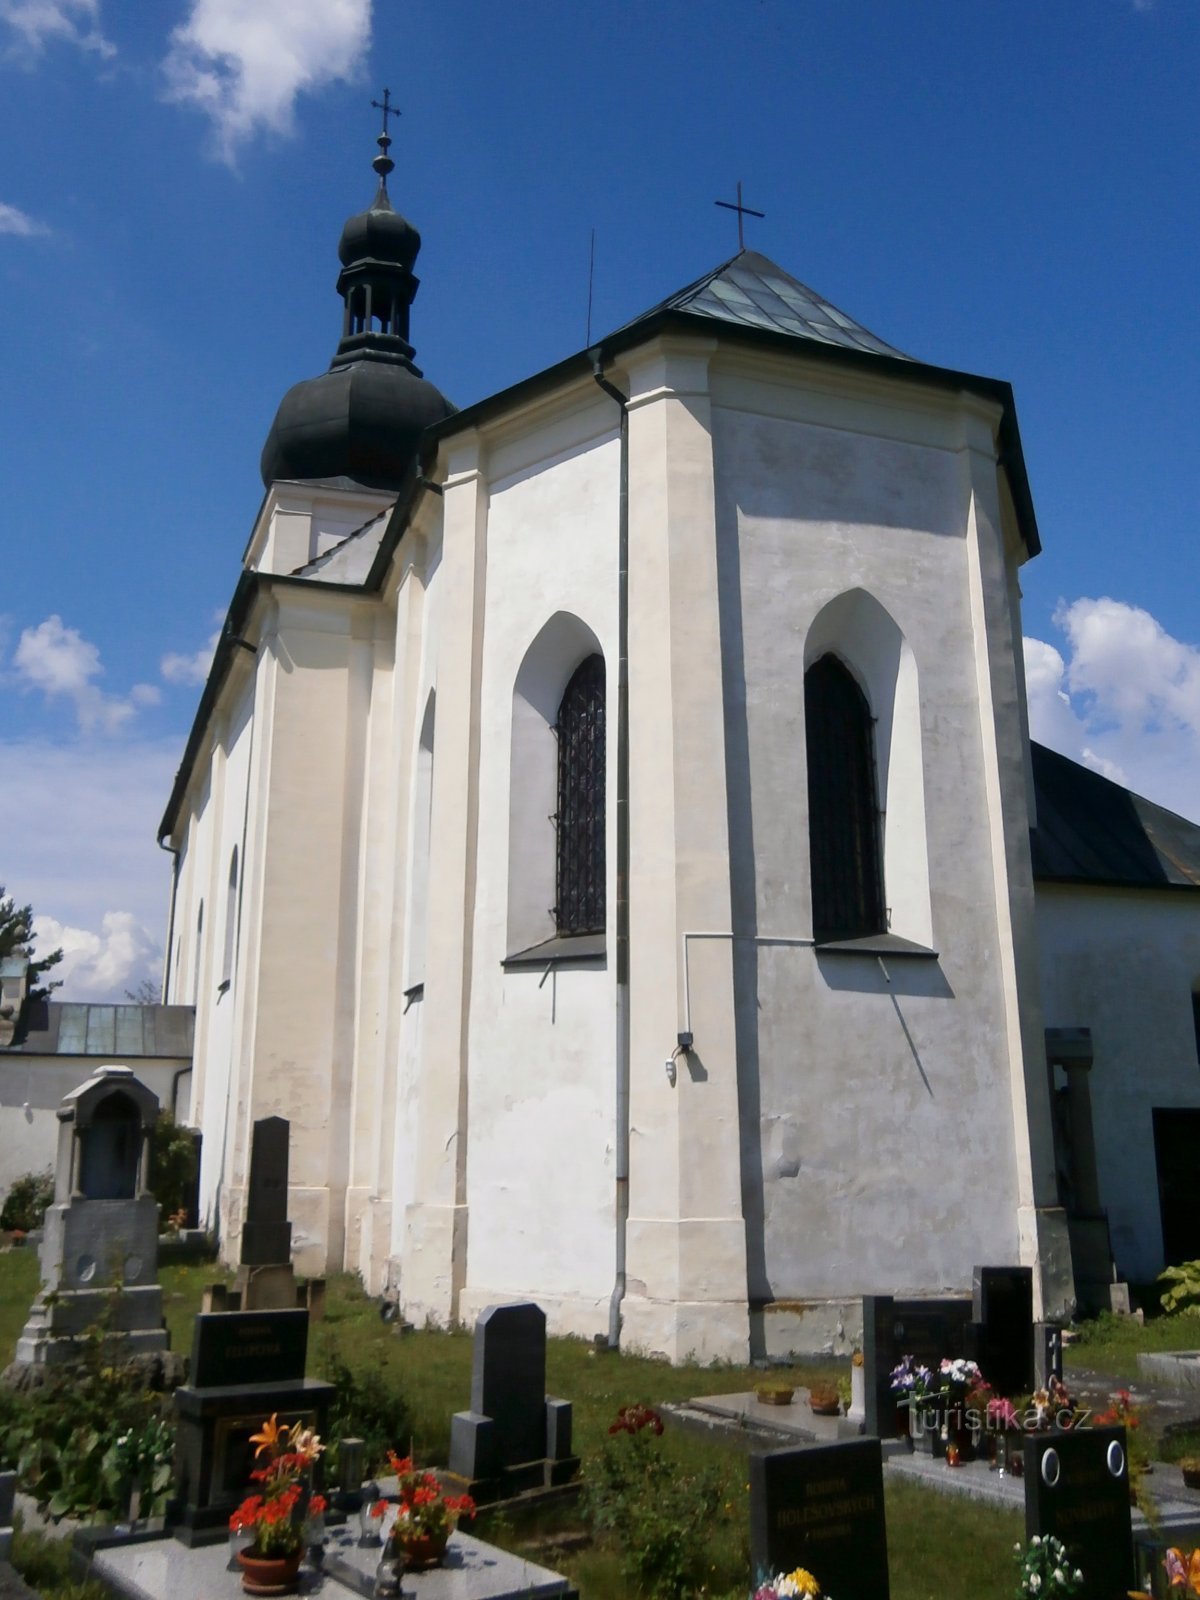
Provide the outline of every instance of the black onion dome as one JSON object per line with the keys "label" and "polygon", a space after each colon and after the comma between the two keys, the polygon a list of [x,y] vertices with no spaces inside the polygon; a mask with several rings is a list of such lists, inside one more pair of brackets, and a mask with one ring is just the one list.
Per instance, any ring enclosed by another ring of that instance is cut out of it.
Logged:
{"label": "black onion dome", "polygon": [[397,489],[411,464],[423,430],[455,410],[435,386],[404,367],[359,359],[294,385],[283,398],[262,453],[261,469],[264,485],[280,479],[300,480],[345,477],[371,488]]}
{"label": "black onion dome", "polygon": [[455,409],[414,363],[409,337],[409,311],[419,283],[412,270],[421,245],[419,232],[392,207],[385,184],[390,169],[386,132],[378,139],[382,153],[373,164],[381,182],[370,208],[346,221],[339,246],[340,272],[336,288],[344,303],[342,337],[327,373],[295,384],[282,400],[261,454],[262,481],[346,478],[372,488],[397,489],[411,465],[423,430],[452,413]]}
{"label": "black onion dome", "polygon": [[420,234],[392,205],[385,188],[381,186],[369,209],[348,219],[343,229],[338,249],[339,258],[345,267],[361,261],[370,260],[395,264],[411,270],[421,247]]}

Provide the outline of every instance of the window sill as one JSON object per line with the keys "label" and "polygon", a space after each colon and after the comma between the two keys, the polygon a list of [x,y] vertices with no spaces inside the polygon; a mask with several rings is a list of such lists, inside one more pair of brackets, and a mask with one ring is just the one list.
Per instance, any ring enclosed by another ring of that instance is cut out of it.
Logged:
{"label": "window sill", "polygon": [[574,935],[561,935],[524,950],[510,954],[504,958],[501,964],[504,970],[518,970],[526,968],[542,969],[552,965],[570,964],[574,965],[583,964],[601,966],[606,962],[606,942],[604,933]]}
{"label": "window sill", "polygon": [[876,934],[853,939],[815,942],[814,947],[818,954],[839,954],[885,956],[937,960],[939,952],[893,934]]}

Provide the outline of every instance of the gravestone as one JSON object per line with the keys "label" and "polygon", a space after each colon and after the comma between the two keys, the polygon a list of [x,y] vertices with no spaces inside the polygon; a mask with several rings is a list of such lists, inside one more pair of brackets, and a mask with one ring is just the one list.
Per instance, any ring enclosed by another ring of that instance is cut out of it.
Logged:
{"label": "gravestone", "polygon": [[882,1438],[896,1437],[896,1398],[890,1387],[891,1373],[904,1355],[911,1354],[918,1362],[936,1369],[942,1358],[974,1357],[976,1339],[971,1325],[972,1304],[964,1299],[899,1300],[889,1296],[867,1296],[863,1298],[865,1393],[864,1433]]}
{"label": "gravestone", "polygon": [[1028,1267],[998,1267],[976,1266],[973,1277],[973,1318],[978,1327],[976,1358],[986,1379],[997,1393],[1008,1398],[1027,1394],[1034,1386],[1035,1351],[1034,1342],[1032,1269]]}
{"label": "gravestone", "polygon": [[335,1390],[331,1383],[305,1378],[309,1313],[303,1309],[201,1313],[195,1318],[189,1384],[174,1390],[177,1427],[173,1500],[167,1516],[177,1538],[190,1546],[225,1537],[229,1515],[247,1492],[255,1455],[249,1439],[269,1416],[277,1414],[281,1423],[305,1422],[323,1435]]}
{"label": "gravestone", "polygon": [[1063,1348],[1062,1329],[1059,1325],[1050,1323],[1039,1323],[1034,1325],[1034,1389],[1049,1389],[1052,1378],[1061,1382],[1063,1378]]}
{"label": "gravestone", "polygon": [[881,1445],[876,1437],[823,1446],[780,1450],[750,1455],[751,1564],[754,1582],[802,1566],[814,1575],[824,1592],[833,1595],[869,1595],[888,1600],[889,1588]]}
{"label": "gravestone", "polygon": [[1134,1580],[1131,1514],[1125,1430],[1120,1427],[1098,1427],[1026,1436],[1024,1447],[1026,1537],[1053,1535],[1065,1544],[1073,1567],[1082,1569],[1087,1600],[1124,1600]]}
{"label": "gravestone", "polygon": [[579,1458],[572,1454],[570,1403],[545,1395],[546,1321],[543,1310],[531,1301],[487,1307],[475,1326],[470,1410],[452,1417],[449,1472],[468,1486],[474,1499],[485,1502],[527,1490],[566,1483],[578,1473]]}
{"label": "gravestone", "polygon": [[242,1226],[238,1269],[234,1293],[240,1296],[240,1305],[243,1310],[287,1309],[297,1305],[297,1293],[291,1258],[291,1225],[287,1213],[290,1122],[275,1116],[254,1121],[252,1133],[245,1216]]}
{"label": "gravestone", "polygon": [[158,1204],[148,1187],[149,1137],[158,1115],[158,1097],[125,1066],[99,1066],[90,1078],[64,1098],[58,1111],[59,1131],[54,1200],[46,1211],[40,1255],[42,1286],[16,1347],[17,1362],[35,1365],[57,1365],[77,1357],[79,1334],[103,1321],[116,1356],[166,1351],[170,1343],[163,1323],[162,1293],[157,1281]]}

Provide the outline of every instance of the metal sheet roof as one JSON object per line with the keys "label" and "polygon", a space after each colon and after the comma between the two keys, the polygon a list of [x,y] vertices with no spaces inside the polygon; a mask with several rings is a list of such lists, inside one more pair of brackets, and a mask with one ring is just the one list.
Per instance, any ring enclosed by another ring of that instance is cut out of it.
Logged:
{"label": "metal sheet roof", "polygon": [[1200,826],[1037,743],[1031,745],[1038,823],[1031,835],[1034,877],[1040,880],[1142,888],[1200,888]]}
{"label": "metal sheet roof", "polygon": [[105,1057],[117,1060],[149,1058],[191,1059],[194,1028],[194,1008],[187,1006],[146,1006],[42,1001],[30,1006],[20,1042],[9,1048],[11,1053]]}
{"label": "metal sheet roof", "polygon": [[907,360],[912,359],[883,341],[760,253],[745,250],[624,326],[629,327],[665,310],[677,310],[725,322],[780,332],[826,344]]}

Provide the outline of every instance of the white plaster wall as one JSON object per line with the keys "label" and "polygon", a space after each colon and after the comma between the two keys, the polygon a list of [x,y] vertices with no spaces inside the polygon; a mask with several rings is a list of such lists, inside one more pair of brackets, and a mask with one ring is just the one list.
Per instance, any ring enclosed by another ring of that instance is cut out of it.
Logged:
{"label": "white plaster wall", "polygon": [[[888,611],[911,649],[920,689],[925,838],[913,837],[913,856],[927,851],[932,940],[938,960],[875,957],[819,955],[811,949],[740,941],[735,948],[743,1175],[752,1299],[964,1289],[975,1262],[1018,1260],[1017,1183],[1004,992],[990,843],[991,826],[979,701],[967,547],[967,506],[952,402],[855,393],[821,394],[819,381],[785,390],[728,365],[714,376],[714,425],[734,926],[761,936],[812,937],[802,679],[808,630],[820,609],[847,589],[862,588]],[[704,1038],[704,989],[693,1002],[693,1028]]]}
{"label": "white plaster wall", "polygon": [[1186,890],[1147,891],[1038,883],[1035,894],[1046,1027],[1090,1027],[1095,1061],[1089,1075],[1101,1199],[1108,1213],[1114,1253],[1120,1275],[1136,1282],[1152,1279],[1164,1266],[1152,1122],[1153,1108],[1200,1108],[1200,1072],[1192,1010],[1192,993],[1200,977],[1200,894]]}
{"label": "white plaster wall", "polygon": [[[558,1329],[590,1335],[603,1329],[614,1270],[615,987],[611,960],[615,895],[615,714],[608,717],[608,967],[502,971],[508,947],[510,748],[514,682],[529,646],[555,612],[576,616],[599,642],[605,659],[607,703],[616,710],[618,451],[612,403],[603,400],[565,420],[508,442],[491,453],[479,749],[479,842],[475,901],[469,1047],[469,1256],[462,1314],[472,1315],[492,1300],[534,1293]],[[544,828],[546,854],[554,852],[554,828]],[[566,662],[562,688],[575,664]]]}
{"label": "white plaster wall", "polygon": [[57,1112],[64,1097],[85,1082],[100,1064],[127,1065],[157,1096],[161,1107],[186,1117],[188,1086],[186,1075],[180,1082],[180,1102],[172,1107],[172,1089],[183,1062],[158,1058],[146,1059],[47,1057],[0,1053],[0,1205],[16,1179],[30,1172],[54,1171],[59,1127]]}

